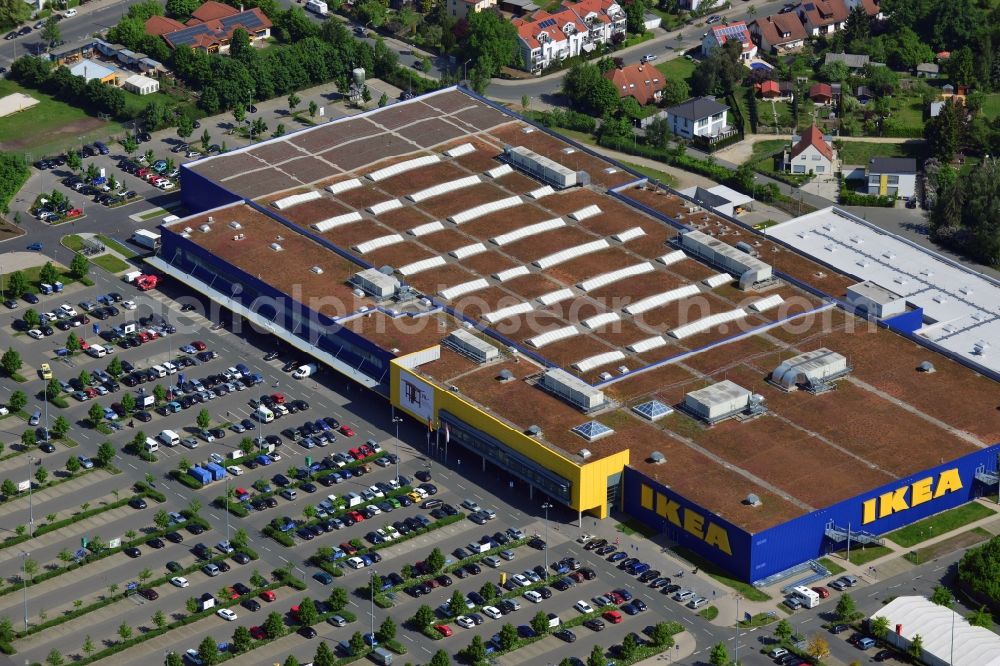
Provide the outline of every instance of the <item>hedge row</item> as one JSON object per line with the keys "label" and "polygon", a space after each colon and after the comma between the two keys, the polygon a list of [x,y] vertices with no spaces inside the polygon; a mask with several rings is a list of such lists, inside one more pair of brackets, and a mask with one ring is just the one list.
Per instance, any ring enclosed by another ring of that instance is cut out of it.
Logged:
{"label": "hedge row", "polygon": [[[39,536],[56,530],[107,511],[127,505],[131,497],[115,501],[109,504],[84,511],[67,518],[51,523],[41,523],[34,531],[34,536]],[[20,544],[32,538],[29,533],[9,537],[0,542],[0,549],[6,548]],[[135,494],[143,497],[144,493],[141,492]]]}

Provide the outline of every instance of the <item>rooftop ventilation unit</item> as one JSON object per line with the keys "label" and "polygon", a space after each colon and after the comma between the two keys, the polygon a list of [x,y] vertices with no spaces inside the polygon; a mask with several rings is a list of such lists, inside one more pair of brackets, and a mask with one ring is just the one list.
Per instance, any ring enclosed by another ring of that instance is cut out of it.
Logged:
{"label": "rooftop ventilation unit", "polygon": [[505,157],[513,165],[533,176],[557,188],[562,189],[573,186],[578,184],[577,173],[573,170],[551,159],[522,146],[505,146]]}
{"label": "rooftop ventilation unit", "polygon": [[245,234],[241,233],[237,234],[236,234],[231,238],[235,241],[241,241],[245,239]]}
{"label": "rooftop ventilation unit", "polygon": [[928,373],[932,373],[936,371],[935,365],[928,361],[924,361],[919,364],[917,368],[919,372]]}
{"label": "rooftop ventilation unit", "polygon": [[279,252],[283,250],[283,248],[280,244],[275,242],[270,244],[270,249],[276,252]]}
{"label": "rooftop ventilation unit", "polygon": [[367,293],[377,298],[382,299],[392,297],[400,286],[399,280],[391,275],[392,272],[390,267],[390,273],[386,274],[378,270],[371,268],[358,272],[354,277],[355,284]]}
{"label": "rooftop ventilation unit", "polygon": [[662,464],[666,462],[666,458],[660,451],[655,451],[650,454],[650,461],[654,464]]}
{"label": "rooftop ventilation unit", "polygon": [[744,503],[750,506],[757,507],[762,505],[761,499],[755,493],[751,493],[746,496]]}
{"label": "rooftop ventilation unit", "polygon": [[696,417],[712,424],[731,418],[747,410],[750,405],[752,392],[728,380],[724,380],[715,384],[687,393],[683,402],[684,409]]}
{"label": "rooftop ventilation unit", "polygon": [[592,457],[592,452],[588,449],[584,448],[579,450],[578,454],[582,460],[586,460]]}
{"label": "rooftop ventilation unit", "polygon": [[498,376],[498,380],[502,382],[506,382],[510,381],[514,379],[514,376],[509,369],[504,369],[500,371]]}
{"label": "rooftop ventilation unit", "polygon": [[208,216],[207,220],[209,224],[214,223],[214,216]]}
{"label": "rooftop ventilation unit", "polygon": [[210,232],[211,231],[211,227],[207,224],[203,224],[198,227],[201,232],[206,233]]}
{"label": "rooftop ventilation unit", "polygon": [[478,363],[485,363],[499,358],[499,351],[496,347],[470,332],[463,329],[455,329],[442,341],[446,346]]}
{"label": "rooftop ventilation unit", "polygon": [[833,388],[831,382],[848,374],[851,369],[848,365],[846,357],[829,349],[821,348],[794,356],[782,362],[771,373],[769,382],[785,391],[792,391],[801,386],[814,393],[820,393]]}
{"label": "rooftop ventilation unit", "polygon": [[544,373],[540,382],[539,386],[561,398],[576,407],[585,411],[590,411],[600,407],[606,403],[604,392],[592,386],[561,368],[551,368]]}
{"label": "rooftop ventilation unit", "polygon": [[530,425],[527,430],[527,434],[531,436],[540,436],[542,431],[538,425]]}
{"label": "rooftop ventilation unit", "polygon": [[319,266],[312,266],[310,269],[311,272],[318,275],[322,275],[324,273],[323,269]]}
{"label": "rooftop ventilation unit", "polygon": [[242,228],[242,224],[237,221],[230,221],[229,226],[233,229],[237,230]]}

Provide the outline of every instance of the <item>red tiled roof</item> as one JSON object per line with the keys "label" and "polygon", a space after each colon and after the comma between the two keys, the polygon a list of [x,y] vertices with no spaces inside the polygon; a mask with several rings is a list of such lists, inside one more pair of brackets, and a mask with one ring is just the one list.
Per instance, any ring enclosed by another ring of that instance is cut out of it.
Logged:
{"label": "red tiled roof", "polygon": [[767,94],[781,95],[781,91],[778,82],[772,80],[768,80],[757,84],[757,89],[762,95]]}
{"label": "red tiled roof", "polygon": [[873,17],[878,15],[881,11],[880,4],[880,0],[861,0],[861,5],[868,16]]}
{"label": "red tiled roof", "polygon": [[662,74],[655,67],[638,64],[634,64],[619,68],[615,68],[605,73],[605,77],[612,81],[621,98],[632,96],[638,101],[640,105],[645,105],[655,100],[655,95],[664,88],[665,84]]}
{"label": "red tiled roof", "polygon": [[214,0],[209,0],[200,6],[193,12],[192,17],[201,22],[207,22],[240,13],[239,10],[229,5],[218,2]]}
{"label": "red tiled roof", "polygon": [[[747,25],[744,21],[738,21],[725,25],[718,25],[712,28],[712,33],[715,40],[718,45],[723,46],[728,40],[738,36],[743,46],[743,50],[746,51],[753,49],[753,43]],[[742,26],[742,32],[736,30]]]}
{"label": "red tiled roof", "polygon": [[184,24],[172,19],[161,16],[155,15],[146,20],[144,27],[147,34],[154,36],[159,36],[185,28]]}
{"label": "red tiled roof", "polygon": [[809,0],[802,4],[800,10],[805,16],[809,24],[815,27],[825,26],[846,21],[849,13],[844,0]]}
{"label": "red tiled roof", "polygon": [[807,35],[799,17],[794,13],[787,13],[768,16],[753,22],[751,25],[756,27],[760,35],[766,40],[769,45],[773,46],[806,39]]}
{"label": "red tiled roof", "polygon": [[[272,23],[260,9],[255,7],[244,12],[237,12],[229,16],[237,17],[236,20],[229,21],[227,25],[217,18],[204,21],[192,18],[187,27],[182,25],[161,35],[171,47],[175,46],[171,38],[171,34],[179,29],[188,30],[194,26],[201,26],[204,30],[190,36],[191,41],[190,47],[208,49],[213,46],[217,46],[231,40],[235,31],[242,28],[251,34],[272,27]],[[238,17],[251,14],[257,17],[252,30],[246,28]],[[147,32],[149,23],[147,22]]]}
{"label": "red tiled roof", "polygon": [[814,146],[819,152],[829,160],[833,160],[832,148],[825,140],[822,133],[816,125],[812,125],[801,137],[799,141],[793,148],[791,152],[792,159],[797,156],[810,146]]}
{"label": "red tiled roof", "polygon": [[817,83],[812,86],[809,91],[809,97],[813,98],[818,96],[832,99],[832,89],[830,85],[825,83]]}
{"label": "red tiled roof", "polygon": [[[588,28],[583,19],[590,14],[596,15],[597,20],[603,23],[612,22],[607,12],[611,6],[617,4],[614,0],[582,0],[576,3],[565,3],[558,9],[551,13],[544,10],[536,11],[528,18],[515,18],[512,22],[517,29],[519,35],[528,45],[530,49],[538,48],[540,44],[537,36],[545,34],[554,42],[566,40],[566,35],[563,30],[566,25],[573,24],[578,32],[585,32]],[[543,28],[539,25],[550,19],[556,22]]]}

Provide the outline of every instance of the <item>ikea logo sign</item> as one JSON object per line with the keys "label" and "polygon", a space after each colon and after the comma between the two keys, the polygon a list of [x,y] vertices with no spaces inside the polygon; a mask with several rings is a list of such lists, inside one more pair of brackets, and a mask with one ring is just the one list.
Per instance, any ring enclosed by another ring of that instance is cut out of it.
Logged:
{"label": "ikea logo sign", "polygon": [[713,522],[702,513],[687,506],[683,506],[678,502],[661,493],[656,492],[652,487],[641,484],[641,506],[646,509],[652,511],[672,524],[714,547],[727,555],[732,556],[732,552],[728,531],[723,527]]}
{"label": "ikea logo sign", "polygon": [[962,480],[957,468],[941,472],[937,477],[928,477],[864,501],[862,524],[869,524],[879,519],[904,511],[963,488]]}

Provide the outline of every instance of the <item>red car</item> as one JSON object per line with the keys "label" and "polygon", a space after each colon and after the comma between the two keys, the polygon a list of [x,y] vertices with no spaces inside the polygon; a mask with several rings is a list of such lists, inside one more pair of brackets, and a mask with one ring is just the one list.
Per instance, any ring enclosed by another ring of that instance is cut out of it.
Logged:
{"label": "red car", "polygon": [[447,625],[437,625],[433,628],[445,637],[449,637],[453,635],[453,630]]}
{"label": "red car", "polygon": [[818,594],[821,599],[827,599],[830,595],[829,590],[825,587],[821,586],[818,586],[811,589]]}
{"label": "red car", "polygon": [[88,398],[92,399],[96,397],[98,394],[97,390],[91,387],[86,387],[84,391]]}
{"label": "red car", "polygon": [[250,493],[246,489],[238,487],[235,492],[236,500],[242,501],[250,497]]}
{"label": "red car", "polygon": [[232,600],[238,599],[241,595],[237,592],[231,587],[227,587],[226,590],[227,594],[229,594],[229,598]]}
{"label": "red car", "polygon": [[151,339],[149,335],[146,331],[140,331],[137,335],[141,343],[145,343],[149,341]]}
{"label": "red car", "polygon": [[194,348],[198,351],[206,351],[207,345],[203,342],[197,340],[191,343]]}
{"label": "red car", "polygon": [[281,393],[274,393],[271,397],[276,404],[285,404],[285,396]]}
{"label": "red car", "polygon": [[81,216],[83,213],[82,209],[78,208],[72,208],[65,216],[69,218],[73,218]]}
{"label": "red car", "polygon": [[342,425],[339,429],[340,433],[346,436],[351,437],[355,435],[355,432],[350,427],[346,425]]}
{"label": "red car", "polygon": [[262,627],[258,626],[254,626],[250,628],[250,633],[252,637],[256,640],[262,640],[266,638],[266,635]]}
{"label": "red car", "polygon": [[275,601],[276,597],[275,593],[271,590],[267,590],[260,593],[260,597],[266,601],[271,602]]}
{"label": "red car", "polygon": [[622,619],[621,614],[617,611],[606,611],[603,615],[604,619],[613,624],[621,623]]}
{"label": "red car", "polygon": [[374,448],[366,444],[359,447],[365,457],[369,457],[375,454]]}
{"label": "red car", "polygon": [[149,168],[143,167],[145,168],[141,168],[136,171],[136,175],[141,178],[143,178],[150,172]]}
{"label": "red car", "polygon": [[[349,543],[346,542],[339,545],[340,548],[348,555],[353,555],[358,552],[358,548]],[[357,513],[356,511],[352,513]]]}
{"label": "red car", "polygon": [[[620,593],[613,591],[607,593],[607,596],[610,597],[615,604],[618,605],[625,603],[625,599]],[[580,574],[580,580],[577,580],[577,582],[581,582],[583,580],[583,576],[584,575]],[[578,573],[577,571],[573,573]]]}
{"label": "red car", "polygon": [[363,452],[362,452],[360,448],[353,448],[348,451],[350,456],[356,460],[362,460],[365,456]]}
{"label": "red car", "polygon": [[365,521],[364,515],[357,511],[353,511],[348,514],[357,523]]}

